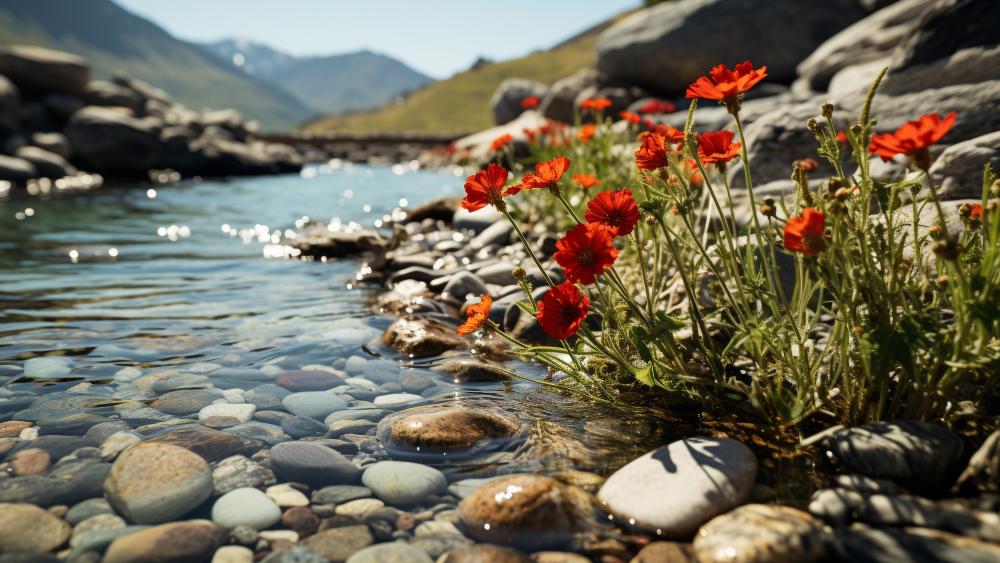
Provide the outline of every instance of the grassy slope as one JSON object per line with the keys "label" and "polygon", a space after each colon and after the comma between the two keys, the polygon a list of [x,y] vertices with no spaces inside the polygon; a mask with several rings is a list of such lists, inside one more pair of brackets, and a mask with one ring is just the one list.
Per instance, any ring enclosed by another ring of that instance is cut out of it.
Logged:
{"label": "grassy slope", "polygon": [[489,100],[498,85],[506,78],[519,77],[549,83],[564,77],[582,68],[594,66],[594,49],[599,33],[622,15],[613,20],[592,28],[569,40],[547,51],[534,53],[522,58],[485,65],[477,69],[465,71],[447,79],[432,84],[414,93],[401,104],[389,105],[372,111],[324,117],[305,125],[307,131],[383,132],[406,131],[435,132],[469,132],[485,129],[493,125],[489,109]]}

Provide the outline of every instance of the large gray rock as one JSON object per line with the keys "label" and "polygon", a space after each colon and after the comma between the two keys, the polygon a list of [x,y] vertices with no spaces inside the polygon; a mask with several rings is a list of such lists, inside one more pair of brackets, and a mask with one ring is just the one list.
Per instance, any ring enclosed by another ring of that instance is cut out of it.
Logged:
{"label": "large gray rock", "polygon": [[930,172],[939,189],[939,193],[943,199],[979,198],[982,194],[984,165],[988,163],[996,170],[1000,169],[1000,132],[993,132],[950,146],[941,153],[932,165]]}
{"label": "large gray rock", "polygon": [[825,91],[834,75],[843,68],[888,57],[907,36],[917,24],[921,15],[933,4],[935,0],[900,0],[870,15],[837,33],[822,44],[796,67],[799,78],[796,82],[814,91]]}
{"label": "large gray rock", "polygon": [[747,58],[757,65],[768,65],[769,81],[788,83],[794,78],[796,66],[827,38],[866,14],[855,0],[831,0],[819,3],[796,0],[746,0],[739,2],[716,0],[681,0],[662,3],[634,14],[612,26],[599,37],[597,47],[597,69],[608,76],[656,92],[670,94],[683,92],[688,85],[715,65],[722,63],[731,66]]}
{"label": "large gray rock", "polygon": [[163,146],[159,138],[161,124],[153,118],[141,119],[134,117],[127,109],[88,106],[73,114],[64,131],[72,145],[77,158],[85,168],[98,171],[127,174],[144,174],[148,169],[160,167],[163,161]]}
{"label": "large gray rock", "polygon": [[19,127],[20,113],[20,94],[15,84],[1,74],[0,77],[0,133],[8,133],[17,131]]}
{"label": "large gray rock", "polygon": [[536,129],[544,124],[544,120],[538,111],[526,111],[516,119],[506,124],[482,131],[462,138],[454,142],[456,154],[467,160],[478,163],[486,163],[496,155],[491,146],[493,140],[505,134],[509,134],[514,138],[516,151],[518,145],[525,146],[526,138],[525,129]]}
{"label": "large gray rock", "polygon": [[926,486],[942,482],[954,469],[963,449],[962,440],[944,426],[916,421],[900,420],[901,421],[872,423],[857,427],[838,430],[827,439],[827,446],[839,464],[861,474],[871,477],[903,480]]}
{"label": "large gray rock", "polygon": [[544,117],[568,123],[573,123],[577,100],[581,92],[591,87],[597,88],[600,82],[598,73],[591,69],[581,69],[575,73],[552,84],[540,105],[539,109]]}
{"label": "large gray rock", "polygon": [[34,46],[9,45],[0,48],[0,73],[8,77],[23,90],[29,90],[39,92],[63,92],[81,95],[90,79],[90,69],[85,60],[72,54]]}
{"label": "large gray rock", "polygon": [[546,94],[548,88],[545,84],[521,78],[507,78],[499,85],[490,100],[491,113],[496,124],[501,125],[516,119],[526,109],[522,105],[522,101],[526,98],[533,96],[540,98]]}
{"label": "large gray rock", "polygon": [[40,177],[56,179],[76,174],[77,169],[64,158],[59,155],[35,146],[26,146],[16,150],[16,156],[29,162],[34,165]]}
{"label": "large gray rock", "polygon": [[120,107],[125,107],[139,114],[144,108],[146,100],[136,91],[119,85],[109,81],[95,80],[88,84],[84,93],[84,100],[90,105]]}
{"label": "large gray rock", "polygon": [[15,157],[0,155],[0,180],[8,181],[18,183],[22,183],[30,179],[38,178],[38,172],[35,166],[30,162],[24,159]]}

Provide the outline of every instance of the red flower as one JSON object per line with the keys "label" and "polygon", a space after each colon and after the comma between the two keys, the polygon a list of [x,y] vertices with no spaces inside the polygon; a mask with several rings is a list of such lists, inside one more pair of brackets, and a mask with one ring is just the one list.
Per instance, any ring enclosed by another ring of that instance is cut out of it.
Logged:
{"label": "red flower", "polygon": [[537,318],[543,331],[552,338],[560,340],[566,340],[577,332],[588,314],[590,304],[589,297],[578,289],[575,285],[568,281],[557,285],[545,293],[543,297],[537,304]]}
{"label": "red flower", "polygon": [[620,251],[613,246],[614,233],[605,225],[592,223],[578,225],[569,230],[564,237],[556,243],[557,252],[553,255],[555,260],[564,269],[566,279],[574,283],[593,284],[596,277],[612,266]]}
{"label": "red flower", "polygon": [[745,93],[767,76],[767,67],[763,66],[758,69],[754,69],[752,63],[748,60],[738,64],[732,71],[724,64],[717,65],[710,70],[709,75],[700,77],[686,89],[686,98],[700,98],[721,101],[725,101]]}
{"label": "red flower", "polygon": [[666,146],[666,139],[662,136],[655,133],[645,132],[640,135],[640,147],[635,151],[636,164],[637,168],[645,170],[655,170],[666,166],[668,162]]}
{"label": "red flower", "polygon": [[503,149],[506,145],[510,143],[514,140],[512,134],[503,134],[494,139],[491,144],[492,151],[499,151]]}
{"label": "red flower", "polygon": [[579,140],[584,143],[589,143],[591,139],[595,136],[596,130],[596,124],[586,124],[581,126],[577,133]]}
{"label": "red flower", "polygon": [[981,204],[975,203],[970,206],[969,217],[973,219],[977,219],[981,220],[983,217],[983,208]]}
{"label": "red flower", "polygon": [[956,113],[952,112],[943,118],[937,113],[924,114],[918,120],[910,121],[903,125],[894,133],[885,133],[872,136],[869,151],[888,161],[898,154],[912,156],[924,151],[930,146],[940,141],[951,128],[956,118]]}
{"label": "red flower", "polygon": [[552,187],[559,181],[570,165],[570,160],[564,156],[560,156],[544,162],[537,163],[535,166],[535,172],[526,174],[522,178],[521,184],[515,186],[510,189],[510,196],[524,189],[539,189]]}
{"label": "red flower", "polygon": [[529,142],[534,142],[538,134],[537,130],[529,128],[524,128],[522,131],[526,136]]}
{"label": "red flower", "polygon": [[844,145],[848,144],[849,140],[847,135],[846,132],[841,130],[837,132],[836,137],[837,141],[841,144],[845,144]]}
{"label": "red flower", "polygon": [[583,101],[580,106],[581,110],[591,110],[597,112],[603,112],[611,107],[612,103],[608,98],[588,98]]}
{"label": "red flower", "polygon": [[487,295],[483,293],[479,303],[470,305],[466,309],[467,320],[457,328],[457,334],[462,335],[470,334],[480,329],[487,321],[492,303],[492,299]]}
{"label": "red flower", "polygon": [[680,143],[684,141],[684,132],[669,125],[665,124],[659,124],[652,127],[652,132],[665,138],[665,141],[671,143]]}
{"label": "red flower", "polygon": [[657,100],[651,100],[643,104],[639,109],[640,113],[660,114],[671,113],[675,112],[677,109],[675,105],[667,101]]}
{"label": "red flower", "polygon": [[787,222],[784,229],[784,247],[788,250],[809,255],[815,255],[826,247],[823,237],[825,226],[825,216],[823,212],[814,208],[808,207],[803,209],[802,214],[797,217],[790,218]]}
{"label": "red flower", "polygon": [[468,177],[464,187],[467,196],[461,201],[461,206],[468,211],[476,211],[489,205],[500,206],[503,198],[512,194],[510,190],[503,191],[509,172],[503,167],[495,163],[490,163],[487,169],[479,171]]}
{"label": "red flower", "polygon": [[588,203],[585,219],[588,223],[605,225],[618,236],[626,236],[633,231],[640,217],[639,208],[630,190],[624,188],[617,191],[605,191],[598,194]]}
{"label": "red flower", "polygon": [[725,163],[738,156],[742,144],[738,142],[733,142],[734,134],[729,131],[720,131],[718,132],[709,132],[698,135],[698,156],[704,165],[721,163]]}
{"label": "red flower", "polygon": [[537,96],[529,96],[521,99],[521,107],[524,109],[530,109],[537,108],[540,103],[540,98]]}
{"label": "red flower", "polygon": [[701,186],[704,181],[697,163],[693,158],[690,158],[678,164],[678,167],[685,176],[688,183],[693,186]]}
{"label": "red flower", "polygon": [[638,114],[626,111],[622,111],[619,115],[624,120],[632,124],[636,124],[637,125],[641,123],[642,117]]}
{"label": "red flower", "polygon": [[574,174],[572,177],[573,181],[579,186],[584,189],[588,189],[592,187],[598,186],[600,184],[600,180],[594,176],[590,174]]}

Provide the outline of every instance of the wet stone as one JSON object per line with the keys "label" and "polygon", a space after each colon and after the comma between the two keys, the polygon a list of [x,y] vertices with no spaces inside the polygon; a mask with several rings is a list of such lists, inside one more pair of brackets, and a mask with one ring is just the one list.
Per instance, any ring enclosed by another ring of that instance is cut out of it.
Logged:
{"label": "wet stone", "polygon": [[334,373],[326,371],[312,371],[300,370],[298,371],[287,371],[280,374],[275,380],[275,384],[292,392],[315,391],[325,391],[342,384],[345,379]]}
{"label": "wet stone", "polygon": [[860,525],[855,525],[849,528],[837,530],[831,543],[833,548],[840,560],[876,563],[891,563],[899,561],[932,561],[942,563],[990,563],[1000,560],[1000,545],[933,530],[919,528],[895,529],[875,529]]}
{"label": "wet stone", "polygon": [[104,486],[109,500],[119,513],[132,523],[153,524],[172,520],[189,512],[211,496],[213,488],[212,475],[205,460],[192,452],[176,446],[146,442],[128,449],[119,456],[112,467]]}
{"label": "wet stone", "polygon": [[125,521],[119,517],[113,514],[97,514],[79,523],[74,527],[70,541],[71,547],[77,547],[85,537],[86,535],[97,532],[103,532],[120,529],[126,527]]}
{"label": "wet stone", "polygon": [[369,516],[369,515],[385,506],[384,502],[378,499],[372,498],[363,498],[361,499],[353,500],[337,506],[335,510],[336,515],[355,518],[362,520]]}
{"label": "wet stone", "polygon": [[272,499],[264,493],[254,488],[240,488],[227,493],[214,502],[211,513],[213,522],[225,528],[230,529],[243,526],[259,530],[267,528],[278,522],[281,518],[281,511]]}
{"label": "wet stone", "polygon": [[312,510],[305,506],[298,506],[287,509],[282,515],[281,522],[283,526],[294,531],[299,534],[300,538],[305,538],[314,534],[317,530],[320,524],[320,519]]}
{"label": "wet stone", "polygon": [[532,559],[522,552],[510,548],[488,544],[479,544],[471,546],[457,548],[446,553],[441,560],[441,563],[531,563]]}
{"label": "wet stone", "polygon": [[336,485],[324,487],[312,493],[312,502],[315,504],[341,504],[353,500],[370,497],[373,495],[372,490],[366,487],[350,485]]}
{"label": "wet stone", "polygon": [[586,493],[578,489],[564,485],[551,478],[531,475],[518,475],[494,480],[482,486],[474,493],[461,501],[458,508],[461,519],[469,536],[481,542],[513,546],[533,550],[564,545],[570,541],[572,535],[581,530],[591,513],[590,501]]}
{"label": "wet stone", "polygon": [[392,505],[404,506],[416,504],[425,500],[429,495],[439,493],[447,487],[447,480],[441,472],[428,466],[408,462],[388,461],[381,461],[366,467],[362,476],[362,482],[375,493],[377,497]]}
{"label": "wet stone", "polygon": [[328,429],[326,425],[315,419],[302,416],[294,416],[281,421],[281,428],[285,434],[295,439],[308,437],[321,436],[327,433]]}
{"label": "wet stone", "polygon": [[205,420],[214,417],[235,419],[239,423],[246,423],[251,419],[257,407],[251,404],[240,404],[216,403],[207,406],[201,409],[198,414],[198,418],[204,423]]}
{"label": "wet stone", "polygon": [[120,537],[111,544],[101,563],[137,563],[155,561],[206,561],[223,543],[227,535],[224,529],[208,521],[202,520],[191,520],[158,525]]}
{"label": "wet stone", "polygon": [[240,546],[229,545],[221,547],[215,551],[210,563],[252,563],[254,560],[254,552],[246,547]]}
{"label": "wet stone", "polygon": [[100,450],[101,457],[107,460],[113,459],[122,451],[128,447],[141,441],[141,436],[132,432],[117,432],[104,440],[101,445]]}
{"label": "wet stone", "polygon": [[273,447],[270,454],[272,468],[276,475],[283,480],[307,484],[313,487],[320,487],[328,485],[350,484],[356,482],[360,475],[360,470],[341,454],[322,445],[308,442],[286,442]]}
{"label": "wet stone", "polygon": [[939,425],[914,421],[897,421],[875,423],[836,431],[826,441],[827,446],[838,462],[852,471],[871,477],[908,481],[923,485],[930,485],[941,482],[954,468],[962,452],[962,440],[949,430]]}
{"label": "wet stone", "polygon": [[17,552],[42,553],[52,551],[66,542],[70,535],[70,527],[67,523],[44,510],[30,504],[16,504],[0,503],[0,553]]}
{"label": "wet stone", "polygon": [[324,424],[331,426],[334,422],[342,420],[364,420],[376,422],[388,415],[390,411],[383,409],[371,408],[353,408],[333,413],[324,419]]}
{"label": "wet stone", "polygon": [[235,435],[247,440],[263,443],[272,446],[289,440],[292,438],[285,433],[280,426],[255,421],[251,421],[226,428],[224,431]]}
{"label": "wet stone", "polygon": [[185,448],[212,462],[237,454],[249,455],[261,449],[265,445],[261,441],[243,438],[231,433],[211,429],[198,425],[189,425],[148,438],[147,443],[169,444]]}
{"label": "wet stone", "polygon": [[398,382],[401,376],[402,370],[397,361],[382,359],[369,360],[365,363],[363,373],[366,379],[377,384],[382,384],[394,382]]}
{"label": "wet stone", "polygon": [[257,406],[258,410],[272,410],[283,409],[282,400],[291,393],[283,388],[273,384],[264,384],[248,390],[244,394],[244,400]]}
{"label": "wet stone", "polygon": [[413,318],[407,317],[395,321],[386,331],[383,338],[384,344],[407,357],[421,358],[439,355],[449,350],[466,349],[466,342],[456,336],[453,328],[449,327],[438,321],[422,318]]}
{"label": "wet stone", "polygon": [[370,430],[376,427],[376,423],[366,420],[339,420],[330,424],[328,429],[331,435],[336,437],[346,434],[365,434]]}
{"label": "wet stone", "polygon": [[348,559],[348,563],[433,563],[432,559],[424,552],[417,548],[400,542],[384,543],[371,546],[358,551]]}
{"label": "wet stone", "polygon": [[742,443],[730,439],[691,438],[677,441],[641,456],[623,467],[609,477],[598,493],[598,499],[617,518],[625,523],[670,537],[689,537],[700,526],[711,518],[745,502],[749,497],[756,477],[757,461],[753,453]]}
{"label": "wet stone", "polygon": [[11,420],[12,421],[0,422],[0,437],[18,437],[22,431],[33,426],[32,422],[27,421]]}
{"label": "wet stone", "polygon": [[822,560],[826,555],[824,534],[821,524],[809,514],[787,506],[748,504],[714,518],[700,528],[694,540],[694,549],[699,561],[742,563],[746,562],[803,563]]}
{"label": "wet stone", "polygon": [[103,498],[96,498],[83,501],[71,507],[65,516],[65,520],[71,525],[75,525],[93,516],[104,514],[112,514],[113,510],[108,502]]}
{"label": "wet stone", "polygon": [[318,554],[333,562],[343,562],[360,550],[372,544],[374,540],[367,526],[363,525],[348,526],[321,531],[303,541],[304,545]]}
{"label": "wet stone", "polygon": [[185,389],[166,393],[150,403],[150,407],[167,414],[182,416],[196,413],[213,402],[223,397],[222,393],[214,389]]}
{"label": "wet stone", "polygon": [[30,442],[30,448],[43,450],[49,454],[50,458],[53,463],[81,448],[88,447],[95,447],[99,445],[97,441],[90,438],[73,436],[46,435],[38,437]]}
{"label": "wet stone", "polygon": [[268,487],[265,492],[280,508],[308,506],[310,502],[306,495],[289,484],[280,484]]}
{"label": "wet stone", "polygon": [[377,435],[392,457],[403,459],[429,459],[434,458],[451,460],[465,458],[487,451],[495,450],[507,445],[516,438],[518,427],[513,422],[492,414],[477,410],[460,408],[443,408],[431,406],[409,409],[383,419],[378,426]]}
{"label": "wet stone", "polygon": [[285,397],[282,401],[283,406],[289,412],[296,415],[322,420],[331,413],[346,409],[348,405],[344,400],[329,391],[311,391],[294,393]]}
{"label": "wet stone", "polygon": [[246,487],[260,487],[270,485],[276,482],[274,474],[270,469],[266,468],[244,456],[236,455],[225,459],[219,462],[213,470],[214,494],[221,495],[236,489]]}
{"label": "wet stone", "polygon": [[42,475],[46,472],[50,464],[50,456],[46,451],[34,448],[22,450],[13,455],[9,462],[12,476]]}
{"label": "wet stone", "polygon": [[285,419],[296,416],[283,411],[265,410],[264,411],[258,410],[254,415],[254,420],[265,423],[280,426]]}
{"label": "wet stone", "polygon": [[450,375],[451,379],[457,383],[468,382],[484,382],[509,380],[510,376],[497,365],[479,360],[461,359],[448,359],[432,367],[433,371]]}
{"label": "wet stone", "polygon": [[383,408],[392,410],[415,405],[424,401],[424,397],[409,393],[393,393],[395,394],[382,395],[375,397],[374,402],[375,406],[379,408]]}
{"label": "wet stone", "polygon": [[[693,546],[687,543],[665,542],[660,541],[651,543],[643,547],[629,563],[700,563],[699,559],[695,556]],[[536,558],[537,563],[547,563],[541,558]]]}

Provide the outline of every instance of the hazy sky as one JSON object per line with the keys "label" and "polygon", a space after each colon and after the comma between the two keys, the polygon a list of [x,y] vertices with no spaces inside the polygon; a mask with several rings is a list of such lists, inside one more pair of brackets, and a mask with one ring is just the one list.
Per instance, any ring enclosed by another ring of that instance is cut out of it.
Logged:
{"label": "hazy sky", "polygon": [[537,49],[546,48],[615,14],[640,5],[638,0],[382,0],[114,0],[127,9],[152,20],[175,36],[188,40],[206,41],[230,37],[239,37],[265,43],[294,54],[330,54],[366,48],[393,56],[432,76],[440,78],[466,68],[480,55],[496,60],[521,56]]}

